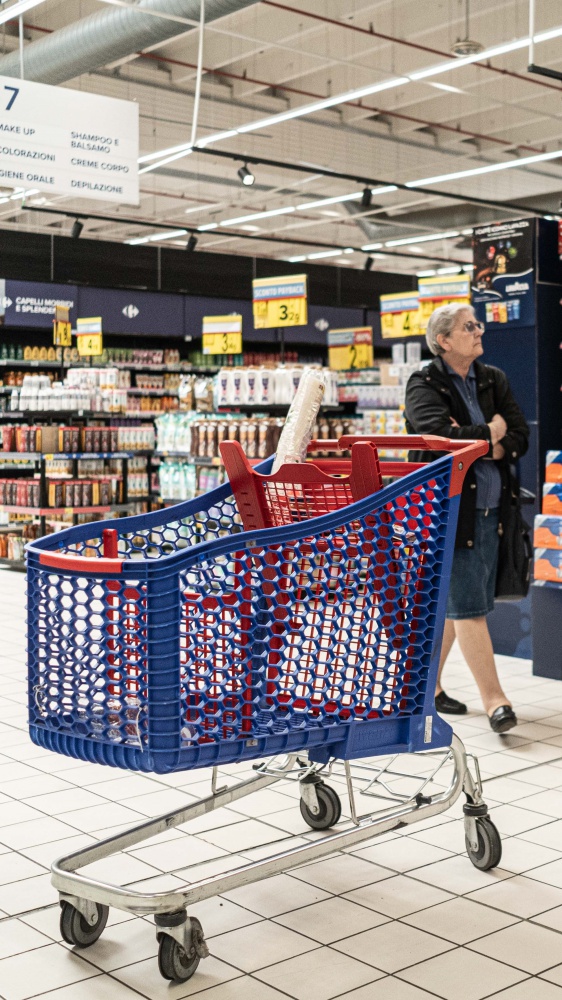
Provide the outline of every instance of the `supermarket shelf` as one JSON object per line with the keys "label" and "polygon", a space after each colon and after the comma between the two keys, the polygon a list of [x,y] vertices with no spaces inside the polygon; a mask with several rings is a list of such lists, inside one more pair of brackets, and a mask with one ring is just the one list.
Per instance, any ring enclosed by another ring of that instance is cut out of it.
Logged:
{"label": "supermarket shelf", "polygon": [[4,505],[0,504],[0,512],[19,514],[33,515],[39,517],[47,517],[51,515],[70,515],[104,513],[124,511],[128,510],[132,504],[139,502],[146,498],[136,498],[127,503],[105,506],[71,507],[60,507],[56,508],[50,507],[45,508]]}
{"label": "supermarket shelf", "polygon": [[139,453],[128,452],[124,451],[120,452],[101,452],[97,453],[91,452],[63,453],[9,452],[0,451],[0,460],[5,459],[28,459],[32,461],[38,461],[42,459],[95,459],[106,458],[125,459],[133,457]]}
{"label": "supermarket shelf", "polygon": [[26,572],[26,564],[24,560],[16,560],[0,557],[0,566],[5,566],[8,568],[21,572]]}
{"label": "supermarket shelf", "polygon": [[149,395],[156,396],[178,396],[179,392],[178,388],[147,388],[145,389],[137,387],[126,387],[127,394],[145,396]]}
{"label": "supermarket shelf", "polygon": [[17,420],[30,420],[39,421],[43,418],[58,421],[67,421],[71,418],[103,420],[114,419],[152,419],[168,411],[163,410],[155,411],[150,411],[104,412],[97,412],[85,410],[70,410],[56,411],[52,410],[24,411],[0,411],[0,421],[10,422]]}
{"label": "supermarket shelf", "polygon": [[[187,362],[183,363],[163,363],[154,365],[130,362],[96,362],[93,366],[97,368],[114,368],[153,372],[211,373],[215,373],[219,371],[219,366],[194,366]],[[56,369],[65,368],[85,368],[90,366],[79,362],[37,360],[6,358],[0,358],[0,367],[7,367],[16,366],[22,368],[52,368]]]}
{"label": "supermarket shelf", "polygon": [[213,466],[222,466],[222,460],[219,456],[211,457],[190,455],[183,452],[165,451],[163,452],[155,452],[153,457],[164,458],[179,458],[184,459],[187,463],[199,466],[204,466],[208,467]]}
{"label": "supermarket shelf", "polygon": [[[237,403],[217,407],[217,413],[222,414],[252,413],[259,414],[263,414],[267,416],[276,415],[283,415],[287,413],[291,404],[274,404],[270,403],[250,404]],[[334,404],[322,404],[320,407],[320,412],[329,412],[336,413],[341,412],[341,406]]]}

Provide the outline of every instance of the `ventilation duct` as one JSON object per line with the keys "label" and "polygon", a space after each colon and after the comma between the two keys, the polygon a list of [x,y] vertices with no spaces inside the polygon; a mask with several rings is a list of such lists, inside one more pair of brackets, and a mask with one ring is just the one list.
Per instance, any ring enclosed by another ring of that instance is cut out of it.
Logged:
{"label": "ventilation duct", "polygon": [[[56,85],[67,81],[184,33],[189,26],[145,11],[157,11],[165,15],[190,19],[197,23],[200,12],[200,0],[141,0],[129,8],[121,7],[101,10],[69,25],[25,47],[23,53],[24,78],[28,80]],[[226,16],[253,4],[257,0],[206,0],[205,21],[209,22]],[[20,77],[20,53],[16,51],[0,58],[0,76]]]}

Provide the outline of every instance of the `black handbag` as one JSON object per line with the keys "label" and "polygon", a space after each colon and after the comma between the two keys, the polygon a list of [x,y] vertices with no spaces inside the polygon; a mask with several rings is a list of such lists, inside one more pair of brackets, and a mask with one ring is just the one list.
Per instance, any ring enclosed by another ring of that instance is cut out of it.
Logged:
{"label": "black handbag", "polygon": [[[509,469],[509,479],[508,486],[510,502],[506,509],[505,521],[502,525],[503,530],[499,540],[498,563],[495,597],[495,601],[517,601],[527,596],[530,584],[533,553],[529,526],[522,517],[520,488],[516,478]],[[529,499],[532,495],[526,491],[525,503],[533,502],[535,498]]]}

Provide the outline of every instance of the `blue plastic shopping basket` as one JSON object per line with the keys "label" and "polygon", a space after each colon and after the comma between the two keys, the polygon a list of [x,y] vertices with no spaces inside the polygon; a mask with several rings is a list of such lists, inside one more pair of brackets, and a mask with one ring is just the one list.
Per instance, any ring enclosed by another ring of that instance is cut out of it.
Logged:
{"label": "blue plastic shopping basket", "polygon": [[[383,448],[419,448],[442,453],[430,465],[380,463],[382,474],[400,477],[368,496],[317,517],[291,524],[245,531],[230,484],[163,511],[76,526],[33,542],[27,547],[29,711],[31,737],[36,744],[79,759],[157,774],[303,750],[317,762],[429,749],[449,745],[451,730],[434,711],[434,692],[462,481],[469,465],[487,450],[487,443],[400,436],[340,440],[341,448],[361,439]],[[270,472],[271,458],[255,470],[265,476]]]}

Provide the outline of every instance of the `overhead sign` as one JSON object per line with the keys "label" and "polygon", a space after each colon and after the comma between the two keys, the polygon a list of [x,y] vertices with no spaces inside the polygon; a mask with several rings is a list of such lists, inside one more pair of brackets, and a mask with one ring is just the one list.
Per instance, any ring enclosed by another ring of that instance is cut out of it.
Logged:
{"label": "overhead sign", "polygon": [[431,314],[440,306],[454,303],[470,305],[470,280],[467,274],[453,274],[432,276],[418,279],[419,314],[420,324],[420,333],[424,333]]}
{"label": "overhead sign", "polygon": [[307,310],[307,275],[298,275],[264,279],[254,279],[252,283],[253,287],[253,303],[254,323],[255,329],[298,326],[306,325],[308,321]]}
{"label": "overhead sign", "polygon": [[242,353],[242,316],[239,314],[222,316],[203,316],[202,342],[203,355],[226,355]]}
{"label": "overhead sign", "polygon": [[103,351],[102,326],[102,317],[90,317],[88,318],[79,318],[76,322],[76,331],[78,352],[81,357],[93,357],[101,355]]}
{"label": "overhead sign", "polygon": [[479,227],[474,230],[473,247],[473,274],[472,295],[475,312],[487,327],[498,328],[507,324],[513,327],[532,326],[535,320],[534,285],[534,241],[535,219],[525,219]]}
{"label": "overhead sign", "polygon": [[362,327],[360,328],[341,329],[329,330],[328,337],[329,368],[339,370],[347,370],[373,367],[373,360],[372,327]]}
{"label": "overhead sign", "polygon": [[57,306],[68,308],[70,321],[73,322],[76,316],[78,290],[76,286],[34,282],[5,280],[3,300],[4,322],[6,326],[50,329],[55,318]]}
{"label": "overhead sign", "polygon": [[396,338],[402,338],[420,335],[419,301],[417,292],[413,291],[397,294],[380,295],[381,327],[381,334],[383,339]]}
{"label": "overhead sign", "polygon": [[137,103],[8,77],[0,77],[0,184],[22,189],[135,205],[139,203],[138,157],[139,153],[139,107]]}

